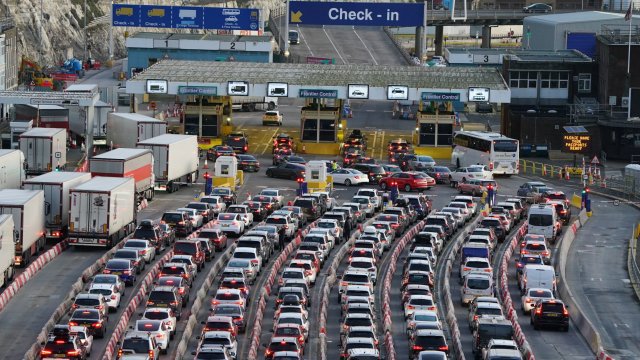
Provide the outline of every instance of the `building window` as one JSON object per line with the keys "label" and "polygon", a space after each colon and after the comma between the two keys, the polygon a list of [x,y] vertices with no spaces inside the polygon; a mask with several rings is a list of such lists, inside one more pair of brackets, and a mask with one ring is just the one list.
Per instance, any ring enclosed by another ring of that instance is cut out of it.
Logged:
{"label": "building window", "polygon": [[530,88],[537,88],[537,71],[510,71],[510,87],[515,88],[519,88],[523,89]]}
{"label": "building window", "polygon": [[589,73],[580,73],[578,76],[578,91],[581,92],[591,92],[591,74]]}
{"label": "building window", "polygon": [[559,88],[564,89],[568,89],[568,79],[569,75],[568,72],[541,72],[541,88],[548,89],[557,89]]}

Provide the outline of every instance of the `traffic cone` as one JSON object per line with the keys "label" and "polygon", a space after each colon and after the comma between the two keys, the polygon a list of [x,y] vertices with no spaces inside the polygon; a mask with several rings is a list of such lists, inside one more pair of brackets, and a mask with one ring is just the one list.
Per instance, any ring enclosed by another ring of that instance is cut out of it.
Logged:
{"label": "traffic cone", "polygon": [[542,176],[547,176],[546,166],[544,163],[542,166]]}
{"label": "traffic cone", "polygon": [[306,154],[306,146],[307,145],[303,144],[301,153],[304,154]]}
{"label": "traffic cone", "polygon": [[205,156],[205,161],[203,167],[203,169],[209,169],[208,164],[207,158]]}
{"label": "traffic cone", "polygon": [[565,166],[565,180],[570,180],[570,175],[568,170],[568,166]]}

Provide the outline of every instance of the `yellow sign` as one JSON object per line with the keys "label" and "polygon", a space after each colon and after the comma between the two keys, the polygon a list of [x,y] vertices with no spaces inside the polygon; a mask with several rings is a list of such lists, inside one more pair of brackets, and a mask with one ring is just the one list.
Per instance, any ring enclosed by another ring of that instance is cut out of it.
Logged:
{"label": "yellow sign", "polygon": [[567,134],[563,136],[563,147],[565,151],[570,152],[574,152],[578,153],[586,151],[590,147],[591,135],[573,135]]}
{"label": "yellow sign", "polygon": [[302,13],[301,11],[296,11],[298,12],[291,12],[291,23],[300,23],[302,22],[301,18],[303,14]]}

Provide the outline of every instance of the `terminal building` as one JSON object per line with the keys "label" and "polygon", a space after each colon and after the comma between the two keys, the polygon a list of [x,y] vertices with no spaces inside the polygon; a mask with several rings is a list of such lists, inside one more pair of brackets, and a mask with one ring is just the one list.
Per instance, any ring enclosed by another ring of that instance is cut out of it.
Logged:
{"label": "terminal building", "polygon": [[205,34],[160,33],[140,32],[126,39],[128,55],[127,73],[129,78],[133,73],[142,71],[162,59],[213,61],[230,61],[268,63],[273,62],[274,43],[271,35],[252,36]]}

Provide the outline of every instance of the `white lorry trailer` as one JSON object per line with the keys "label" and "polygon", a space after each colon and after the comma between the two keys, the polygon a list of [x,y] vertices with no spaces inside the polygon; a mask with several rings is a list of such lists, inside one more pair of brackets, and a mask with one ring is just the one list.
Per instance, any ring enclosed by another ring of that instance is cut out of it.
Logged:
{"label": "white lorry trailer", "polygon": [[44,249],[45,241],[45,209],[44,192],[41,190],[31,190],[5,189],[0,192],[0,213],[12,215],[14,224],[14,240],[15,246],[14,257],[16,266],[25,267],[38,252]]}
{"label": "white lorry trailer", "polygon": [[20,149],[24,154],[26,162],[26,171],[27,175],[37,175],[58,169],[63,169],[66,163],[67,147],[67,132],[65,129],[49,128],[34,128],[21,134],[19,139]]}
{"label": "white lorry trailer", "polygon": [[69,244],[73,246],[85,246],[110,248],[135,230],[136,219],[135,182],[134,178],[100,177],[96,177],[70,190],[69,240]]}
{"label": "white lorry trailer", "polygon": [[5,189],[19,189],[26,176],[24,167],[25,165],[25,161],[24,154],[19,150],[0,150],[0,190]]}
{"label": "white lorry trailer", "polygon": [[95,156],[89,160],[89,170],[93,176],[132,177],[135,179],[135,188],[138,195],[138,199],[146,198],[148,200],[152,200],[154,196],[154,190],[155,178],[153,168],[153,155],[151,150],[147,149],[138,149],[120,148]]}
{"label": "white lorry trailer", "polygon": [[165,190],[170,193],[178,190],[180,185],[193,183],[198,179],[199,160],[199,154],[197,137],[193,135],[166,134],[142,141],[138,143],[138,148],[152,150],[154,162],[153,168],[155,176],[155,190]]}
{"label": "white lorry trailer", "polygon": [[138,142],[167,133],[167,123],[163,121],[147,116],[135,113],[117,113],[113,112],[108,114],[107,119],[107,146],[114,148],[135,148]]}
{"label": "white lorry trailer", "polygon": [[96,148],[97,146],[103,147],[107,146],[107,121],[109,113],[113,112],[113,106],[102,101],[98,101],[95,105],[94,111],[93,132],[93,144]]}
{"label": "white lorry trailer", "polygon": [[10,215],[0,215],[0,271],[2,274],[0,277],[0,287],[6,287],[8,283],[12,280],[15,274],[15,254],[14,231],[14,226],[13,217]]}
{"label": "white lorry trailer", "polygon": [[46,238],[55,241],[66,239],[68,235],[68,230],[70,203],[69,193],[71,188],[75,187],[91,179],[91,174],[84,172],[62,172],[54,171],[35,177],[26,180],[23,185],[24,190],[41,190],[44,192],[45,208],[45,216]]}
{"label": "white lorry trailer", "polygon": [[278,104],[278,97],[274,97],[238,96],[232,96],[232,109],[236,111],[260,111],[273,110],[277,108]]}

